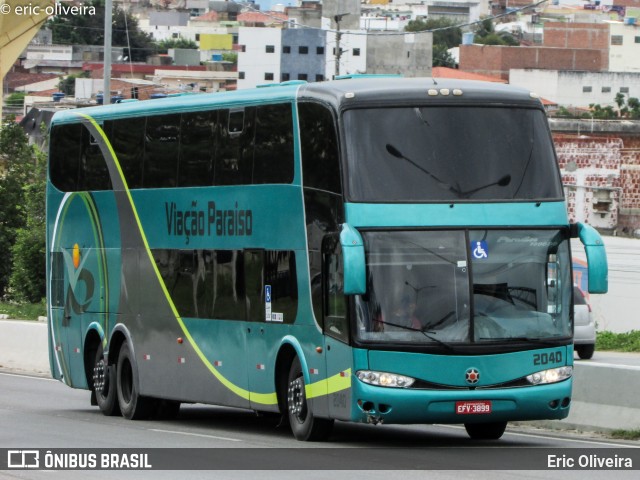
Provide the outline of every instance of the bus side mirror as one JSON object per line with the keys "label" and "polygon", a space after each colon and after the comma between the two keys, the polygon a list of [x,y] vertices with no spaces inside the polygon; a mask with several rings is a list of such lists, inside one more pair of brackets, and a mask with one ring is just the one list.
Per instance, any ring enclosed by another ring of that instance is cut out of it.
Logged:
{"label": "bus side mirror", "polygon": [[344,294],[349,295],[362,294],[366,294],[366,269],[364,245],[361,235],[356,229],[345,223],[342,226],[342,230],[340,234],[340,242],[342,247],[344,267]]}
{"label": "bus side mirror", "polygon": [[587,259],[588,283],[588,292],[596,294],[601,293],[607,293],[608,289],[608,266],[605,248],[603,241],[599,233],[592,226],[578,222],[578,236],[581,242],[584,246]]}

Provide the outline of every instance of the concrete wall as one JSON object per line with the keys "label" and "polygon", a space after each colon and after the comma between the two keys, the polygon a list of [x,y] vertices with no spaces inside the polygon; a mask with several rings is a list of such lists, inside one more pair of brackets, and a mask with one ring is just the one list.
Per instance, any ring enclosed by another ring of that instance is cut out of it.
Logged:
{"label": "concrete wall", "polygon": [[340,21],[340,30],[354,29],[358,29],[360,25],[361,5],[360,0],[323,0],[322,9],[322,17],[330,20],[330,29],[336,29],[336,23],[333,19],[335,15],[348,13],[348,15],[343,16]]}
{"label": "concrete wall", "polygon": [[366,72],[370,74],[401,74],[406,77],[422,77],[431,75],[432,59],[432,34],[419,34],[395,36],[379,35],[368,35],[367,40],[367,67]]}

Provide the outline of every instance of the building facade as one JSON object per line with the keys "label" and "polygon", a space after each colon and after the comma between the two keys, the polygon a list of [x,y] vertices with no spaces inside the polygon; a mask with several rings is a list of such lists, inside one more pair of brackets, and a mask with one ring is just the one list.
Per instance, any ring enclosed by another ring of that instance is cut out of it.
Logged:
{"label": "building facade", "polygon": [[322,81],[326,79],[326,32],[318,29],[309,29],[294,28],[282,30],[282,38],[281,73],[278,81],[300,80],[313,81]]}

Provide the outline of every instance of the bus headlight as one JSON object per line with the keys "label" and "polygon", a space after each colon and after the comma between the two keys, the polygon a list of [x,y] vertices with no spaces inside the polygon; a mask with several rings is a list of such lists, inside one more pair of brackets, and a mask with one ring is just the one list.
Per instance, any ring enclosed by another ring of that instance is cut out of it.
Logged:
{"label": "bus headlight", "polygon": [[531,374],[526,377],[527,381],[534,385],[546,384],[555,383],[568,379],[572,376],[572,367],[570,366],[561,367],[545,370]]}
{"label": "bus headlight", "polygon": [[400,388],[409,388],[415,381],[415,379],[407,376],[385,372],[381,372],[362,370],[355,373],[357,378],[365,383],[377,386]]}

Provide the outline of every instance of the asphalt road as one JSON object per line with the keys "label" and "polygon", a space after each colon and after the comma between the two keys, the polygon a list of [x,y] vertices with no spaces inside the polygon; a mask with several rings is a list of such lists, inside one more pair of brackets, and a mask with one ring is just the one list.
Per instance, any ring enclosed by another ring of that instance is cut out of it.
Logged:
{"label": "asphalt road", "polygon": [[[0,448],[42,449],[81,448],[109,449],[118,447],[136,451],[142,448],[184,449],[188,452],[206,448],[211,456],[225,448],[226,462],[237,462],[238,469],[206,473],[201,471],[179,472],[167,470],[149,472],[69,471],[30,471],[20,470],[0,471],[0,478],[50,479],[58,478],[252,478],[256,474],[242,469],[251,464],[251,456],[268,448],[274,454],[265,457],[265,470],[259,474],[261,479],[299,478],[300,471],[288,469],[297,462],[318,462],[320,456],[323,464],[303,473],[303,478],[363,478],[364,472],[326,472],[326,461],[362,467],[362,463],[344,463],[344,452],[356,447],[358,454],[366,455],[373,471],[367,472],[366,478],[404,479],[425,478],[423,470],[431,461],[438,472],[430,472],[429,478],[552,478],[561,472],[548,471],[546,463],[540,461],[540,469],[518,472],[481,470],[488,468],[499,469],[504,455],[513,460],[521,456],[524,463],[532,452],[550,452],[560,455],[570,452],[586,452],[596,448],[599,456],[622,455],[631,447],[640,465],[640,443],[615,441],[600,437],[581,434],[554,433],[530,428],[510,427],[500,441],[482,442],[470,440],[460,426],[376,426],[337,423],[329,444],[296,442],[287,428],[278,427],[276,419],[256,416],[250,412],[235,409],[194,405],[183,406],[179,418],[173,421],[129,421],[119,417],[105,417],[94,407],[89,406],[89,392],[70,389],[55,380],[0,373]],[[603,478],[604,472],[564,471],[557,478]],[[615,471],[615,478],[637,478],[638,464],[635,471]],[[461,474],[447,470],[452,468],[470,469]],[[421,470],[399,470],[410,465]],[[461,458],[458,453],[464,453],[469,457]]]}

